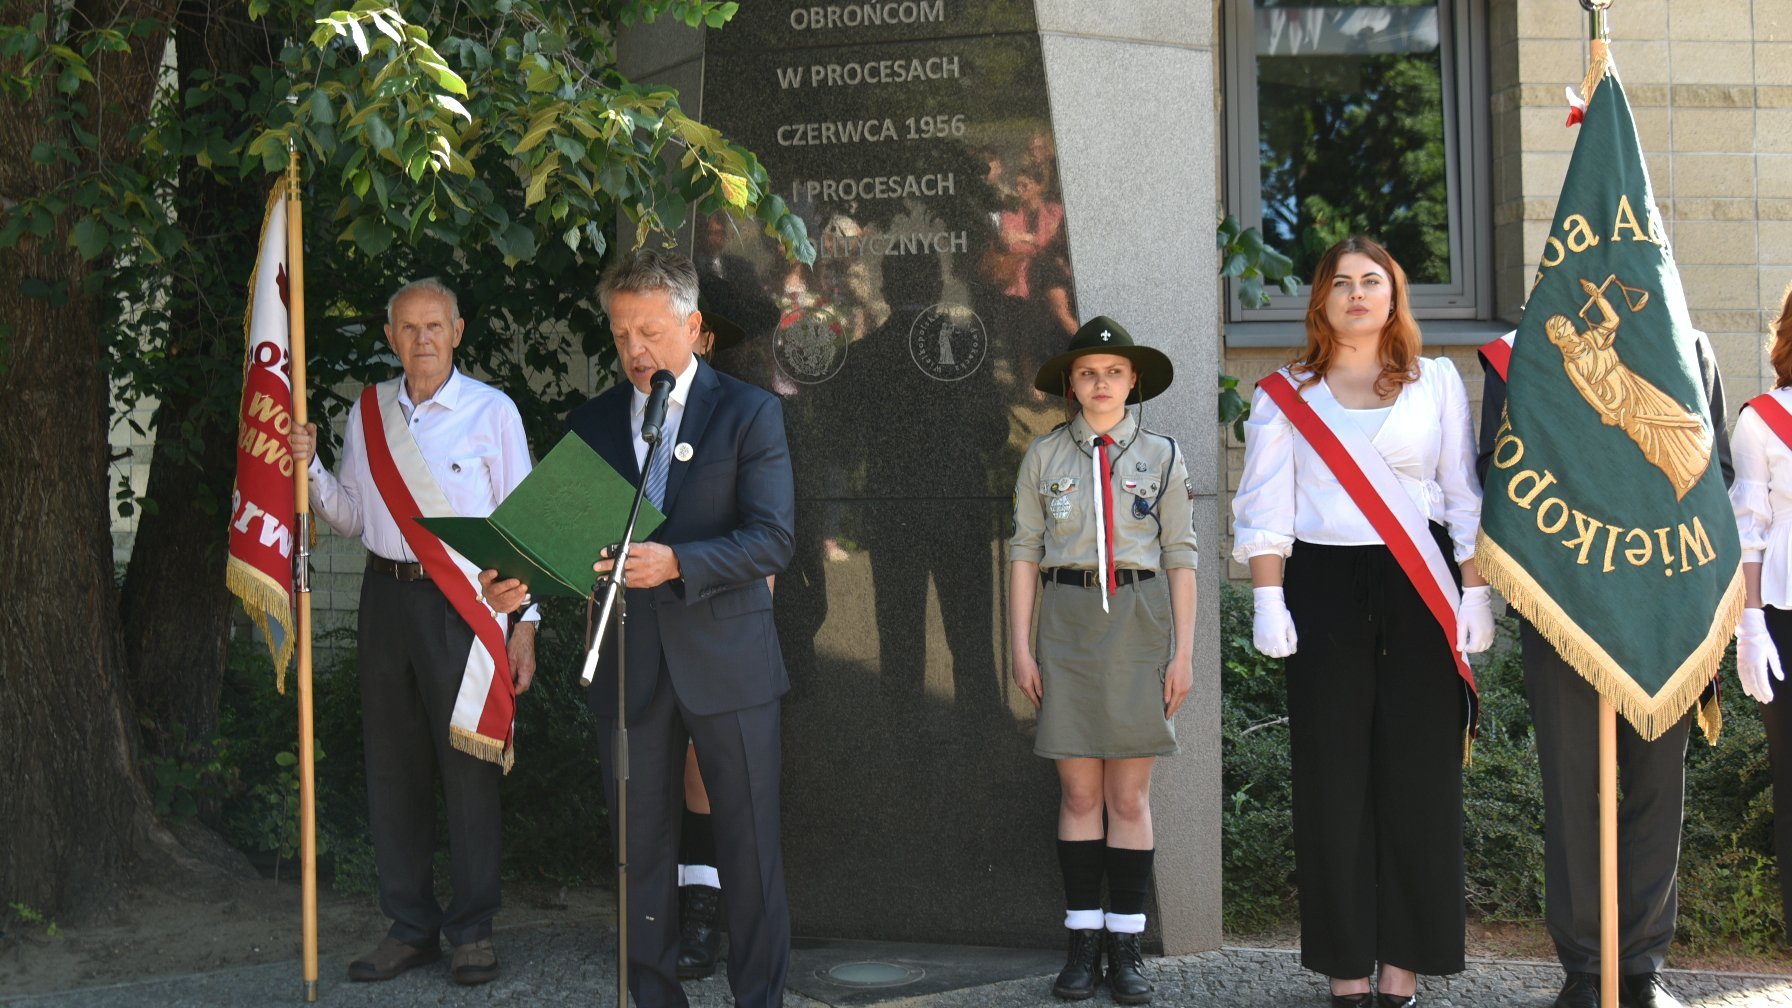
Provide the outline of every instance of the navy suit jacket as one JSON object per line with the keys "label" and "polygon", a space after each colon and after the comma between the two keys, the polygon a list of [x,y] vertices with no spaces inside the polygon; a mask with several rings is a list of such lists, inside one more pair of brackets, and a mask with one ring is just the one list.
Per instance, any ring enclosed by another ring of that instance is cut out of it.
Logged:
{"label": "navy suit jacket", "polygon": [[[653,697],[662,661],[678,700],[695,715],[714,715],[772,702],[788,690],[788,678],[773,620],[767,577],[785,570],[793,551],[795,505],[792,473],[780,400],[765,391],[722,374],[700,359],[676,438],[694,449],[689,461],[671,460],[663,509],[667,518],[650,539],[674,548],[682,578],[651,589],[629,589],[626,633],[629,721],[635,721]],[[640,479],[631,430],[632,385],[622,382],[571,411],[567,429],[578,434],[617,471],[638,486]],[[615,717],[617,660],[613,624],[587,699],[593,711],[605,720]]]}

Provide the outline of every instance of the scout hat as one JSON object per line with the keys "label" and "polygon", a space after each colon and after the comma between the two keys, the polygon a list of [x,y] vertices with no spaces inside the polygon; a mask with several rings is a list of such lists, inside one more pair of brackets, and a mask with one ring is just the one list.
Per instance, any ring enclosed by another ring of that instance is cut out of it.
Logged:
{"label": "scout hat", "polygon": [[711,350],[713,354],[745,342],[746,331],[729,316],[740,314],[739,300],[732,284],[718,277],[705,277],[700,279],[698,309],[702,317],[702,326],[714,333],[714,340]]}
{"label": "scout hat", "polygon": [[1130,402],[1140,402],[1151,399],[1167,390],[1173,379],[1173,366],[1168,357],[1156,348],[1135,344],[1126,329],[1109,317],[1097,316],[1084,323],[1071,340],[1067,350],[1047,360],[1038,371],[1034,387],[1050,395],[1064,395],[1069,387],[1068,372],[1075,359],[1092,354],[1111,354],[1125,357],[1131,362],[1139,380]]}

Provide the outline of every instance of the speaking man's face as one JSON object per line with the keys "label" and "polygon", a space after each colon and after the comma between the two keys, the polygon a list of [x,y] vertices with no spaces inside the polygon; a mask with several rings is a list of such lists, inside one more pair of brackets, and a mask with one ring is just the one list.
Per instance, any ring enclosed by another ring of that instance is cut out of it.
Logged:
{"label": "speaking man's face", "polygon": [[701,315],[695,311],[681,319],[673,306],[670,293],[664,289],[638,292],[622,291],[609,295],[608,313],[619,362],[629,382],[645,394],[651,391],[651,377],[657,370],[664,369],[679,375],[689,365],[701,335]]}

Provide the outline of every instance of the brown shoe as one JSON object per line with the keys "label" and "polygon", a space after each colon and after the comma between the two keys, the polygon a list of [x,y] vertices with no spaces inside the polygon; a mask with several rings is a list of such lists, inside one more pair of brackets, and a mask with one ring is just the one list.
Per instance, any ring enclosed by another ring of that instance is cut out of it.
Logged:
{"label": "brown shoe", "polygon": [[493,980],[498,976],[499,968],[492,941],[487,937],[472,943],[454,946],[451,963],[451,974],[454,981],[463,985],[479,985]]}
{"label": "brown shoe", "polygon": [[348,973],[351,980],[361,982],[389,980],[412,968],[437,961],[440,957],[440,946],[434,939],[426,946],[414,946],[387,935],[373,951],[349,964]]}

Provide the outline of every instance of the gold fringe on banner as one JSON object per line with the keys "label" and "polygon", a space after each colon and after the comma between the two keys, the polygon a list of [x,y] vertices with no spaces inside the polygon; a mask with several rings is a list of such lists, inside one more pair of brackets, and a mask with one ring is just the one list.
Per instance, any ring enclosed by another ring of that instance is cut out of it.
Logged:
{"label": "gold fringe on banner", "polygon": [[297,644],[296,629],[289,620],[283,621],[273,614],[291,611],[292,601],[288,586],[278,583],[253,566],[234,556],[228,558],[226,577],[227,588],[242,601],[245,610],[265,640],[274,640],[269,628],[270,617],[283,629],[281,646],[274,658],[278,692],[284,695],[284,678]]}
{"label": "gold fringe on banner", "polygon": [[[1693,707],[1718,670],[1743,609],[1744,589],[1741,570],[1737,569],[1725,591],[1706,637],[1679,666],[1659,693],[1652,696],[1634,682],[1596,640],[1579,627],[1521,565],[1488,536],[1484,528],[1478,533],[1475,559],[1479,570],[1522,616],[1541,632],[1570,666],[1586,679],[1645,740],[1654,741],[1676,724]],[[1722,718],[1701,708],[1696,717],[1710,742],[1715,746]]]}
{"label": "gold fringe on banner", "polygon": [[500,765],[506,775],[512,770],[515,760],[515,746],[507,747],[503,740],[492,738],[458,726],[450,726],[450,740],[452,747],[482,760]]}

